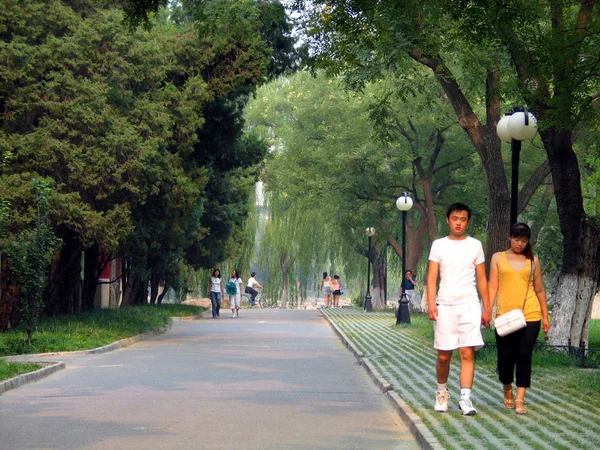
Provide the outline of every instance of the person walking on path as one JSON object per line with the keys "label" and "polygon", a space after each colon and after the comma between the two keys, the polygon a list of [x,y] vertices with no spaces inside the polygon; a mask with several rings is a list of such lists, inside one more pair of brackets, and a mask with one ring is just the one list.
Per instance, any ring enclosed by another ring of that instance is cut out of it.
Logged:
{"label": "person walking on path", "polygon": [[[489,298],[493,302],[497,294],[497,315],[499,316],[514,309],[523,309],[527,326],[505,336],[496,335],[499,380],[503,384],[504,396],[504,405],[508,408],[515,408],[516,414],[526,414],[525,401],[526,390],[530,387],[533,348],[541,327],[546,335],[550,328],[546,295],[542,278],[540,260],[534,255],[530,240],[530,227],[523,223],[517,223],[510,228],[510,249],[496,253],[491,258],[489,288]],[[516,398],[513,403],[513,382],[516,366]]]}
{"label": "person walking on path", "polygon": [[421,309],[420,305],[416,303],[415,295],[415,291],[416,281],[415,281],[411,270],[406,270],[405,274],[402,282],[400,294],[405,293],[408,300],[410,304],[412,304],[415,309],[420,311]]}
{"label": "person walking on path", "polygon": [[252,271],[251,276],[248,280],[246,287],[246,293],[249,293],[251,296],[251,306],[255,306],[255,300],[258,293],[259,292],[254,289],[255,286],[261,289],[264,287],[258,283],[258,282],[255,277],[257,272],[253,272]]}
{"label": "person walking on path", "polygon": [[232,283],[235,287],[235,292],[229,295],[230,306],[232,313],[232,318],[239,317],[239,311],[241,303],[241,286],[243,285],[243,281],[240,277],[238,271],[235,269],[233,269],[228,284]]}
{"label": "person walking on path", "polygon": [[333,291],[333,307],[338,309],[339,305],[339,299],[342,294],[342,292],[343,284],[341,283],[339,275],[336,274],[331,282],[331,288]]}
{"label": "person walking on path", "polygon": [[331,300],[331,279],[330,275],[329,277],[327,272],[323,272],[323,277],[321,282],[321,286],[320,290],[323,291],[325,304],[325,308],[329,308]]}
{"label": "person walking on path", "polygon": [[[483,248],[481,242],[465,234],[471,219],[471,210],[466,204],[454,203],[447,208],[446,221],[449,227],[449,235],[433,242],[430,252],[427,279],[428,315],[434,323],[434,346],[438,352],[436,371],[438,385],[434,409],[438,412],[446,412],[448,408],[449,393],[446,385],[449,376],[452,351],[459,348],[460,362],[460,393],[459,407],[464,415],[473,415],[477,413],[471,401],[471,392],[474,376],[474,352],[484,345],[480,329],[481,325],[487,326],[490,322],[492,307],[489,300]],[[483,314],[479,301],[477,290],[483,302]],[[439,292],[437,288],[438,273],[440,277]]]}
{"label": "person walking on path", "polygon": [[212,310],[212,317],[216,319],[220,316],[221,296],[224,291],[223,285],[223,281],[221,277],[220,269],[215,269],[212,274],[210,278],[209,290],[210,290]]}

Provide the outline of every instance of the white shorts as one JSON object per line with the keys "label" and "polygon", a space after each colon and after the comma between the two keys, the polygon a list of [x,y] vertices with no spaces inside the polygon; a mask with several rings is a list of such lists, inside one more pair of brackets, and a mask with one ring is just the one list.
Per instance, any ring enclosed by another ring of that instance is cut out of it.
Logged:
{"label": "white shorts", "polygon": [[434,322],[434,348],[438,350],[453,350],[463,347],[473,347],[477,350],[483,347],[484,344],[481,333],[481,315],[482,313],[480,304],[474,302],[456,305],[438,305],[438,317],[436,322]]}
{"label": "white shorts", "polygon": [[230,309],[240,309],[241,299],[241,295],[242,294],[238,293],[237,294],[229,296],[230,305]]}

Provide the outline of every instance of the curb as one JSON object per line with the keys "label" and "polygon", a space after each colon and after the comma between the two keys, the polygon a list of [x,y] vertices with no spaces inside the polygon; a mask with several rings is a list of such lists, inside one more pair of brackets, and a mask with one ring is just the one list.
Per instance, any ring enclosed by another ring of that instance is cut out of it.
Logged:
{"label": "curb", "polygon": [[343,343],[354,355],[365,369],[369,376],[390,402],[393,408],[397,413],[415,438],[420,447],[425,450],[444,450],[443,446],[412,409],[393,389],[389,382],[383,377],[368,359],[364,357],[364,353],[357,349],[356,347],[326,314],[322,314],[338,335]]}
{"label": "curb", "polygon": [[202,319],[202,313],[191,316],[178,317],[171,317],[172,321],[175,322],[182,322],[193,321]]}
{"label": "curb", "polygon": [[65,368],[66,366],[64,362],[51,362],[46,366],[35,371],[24,374],[22,374],[4,381],[0,382],[0,395],[5,392],[19,387],[24,384],[31,382],[34,382],[49,376],[54,373]]}
{"label": "curb", "polygon": [[0,382],[0,395],[4,392],[17,388],[27,383],[37,381],[65,368],[66,364],[62,361],[55,361],[51,362],[43,361],[37,361],[30,358],[49,356],[71,356],[97,354],[101,354],[116,350],[123,347],[126,347],[154,336],[162,334],[168,331],[171,327],[173,322],[157,331],[152,331],[144,333],[128,338],[122,339],[111,344],[93,349],[87,350],[67,352],[58,352],[9,356],[0,358],[9,362],[22,362],[43,364],[47,366],[32,372],[16,376],[7,380]]}
{"label": "curb", "polygon": [[339,329],[335,323],[331,321],[329,317],[325,314],[321,313],[323,317],[327,320],[330,325],[338,335],[342,342],[359,361],[360,364],[363,358],[364,358],[364,354],[354,345],[354,343],[349,340],[341,329]]}

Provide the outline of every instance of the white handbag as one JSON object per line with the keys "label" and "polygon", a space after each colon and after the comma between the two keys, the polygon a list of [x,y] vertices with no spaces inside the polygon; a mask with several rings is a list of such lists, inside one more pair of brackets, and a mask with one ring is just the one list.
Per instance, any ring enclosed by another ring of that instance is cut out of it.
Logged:
{"label": "white handbag", "polygon": [[503,314],[495,319],[494,324],[496,331],[499,336],[503,337],[527,326],[523,310],[526,302],[530,284],[531,284],[533,279],[534,265],[532,259],[531,266],[531,271],[524,302],[522,309],[515,309]]}
{"label": "white handbag", "polygon": [[501,337],[505,336],[525,327],[526,323],[525,317],[523,311],[520,309],[514,309],[496,318],[494,323],[496,331]]}

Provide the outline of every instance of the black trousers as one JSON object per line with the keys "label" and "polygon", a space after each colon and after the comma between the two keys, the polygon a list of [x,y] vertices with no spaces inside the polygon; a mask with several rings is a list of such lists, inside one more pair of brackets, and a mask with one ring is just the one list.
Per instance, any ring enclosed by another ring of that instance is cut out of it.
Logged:
{"label": "black trousers", "polygon": [[503,337],[496,334],[499,379],[504,385],[512,384],[516,366],[516,387],[522,387],[529,388],[531,381],[531,369],[533,348],[541,327],[541,321],[527,322],[527,326],[515,332]]}
{"label": "black trousers", "polygon": [[250,294],[251,296],[251,304],[254,305],[255,303],[256,296],[258,295],[258,290],[257,292],[254,288],[247,286],[245,290],[245,292]]}

